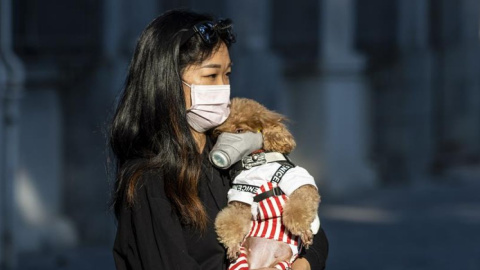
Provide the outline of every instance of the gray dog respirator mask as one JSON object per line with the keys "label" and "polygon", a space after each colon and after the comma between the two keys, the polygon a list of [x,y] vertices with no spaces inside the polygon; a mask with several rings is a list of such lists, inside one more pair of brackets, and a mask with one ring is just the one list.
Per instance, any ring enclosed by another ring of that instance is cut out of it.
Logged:
{"label": "gray dog respirator mask", "polygon": [[263,142],[263,137],[261,132],[254,133],[252,132],[247,132],[243,133],[224,133],[220,134],[215,145],[214,146],[209,155],[209,159],[213,165],[221,169],[227,169],[241,159],[254,151],[262,148]]}

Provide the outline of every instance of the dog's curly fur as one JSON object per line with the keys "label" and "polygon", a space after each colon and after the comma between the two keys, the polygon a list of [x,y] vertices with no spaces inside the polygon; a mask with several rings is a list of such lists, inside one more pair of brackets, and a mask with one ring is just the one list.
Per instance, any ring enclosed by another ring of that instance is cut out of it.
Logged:
{"label": "dog's curly fur", "polygon": [[296,144],[292,135],[288,130],[284,123],[287,119],[282,115],[269,110],[259,103],[253,100],[244,98],[233,98],[231,102],[230,115],[224,123],[214,129],[213,133],[216,137],[223,132],[238,133],[249,131],[255,132],[260,131],[262,132],[264,140],[263,149],[266,151],[274,151],[282,153],[289,153],[295,148]]}
{"label": "dog's curly fur", "polygon": [[249,205],[239,202],[232,202],[218,214],[216,220],[215,225],[218,236],[219,235],[221,243],[227,248],[227,254],[228,258],[232,259],[236,258],[240,250],[240,246],[241,242],[244,238],[250,228],[251,213]]}
{"label": "dog's curly fur", "polygon": [[[215,137],[223,132],[238,133],[250,131],[254,132],[261,131],[264,139],[263,146],[263,150],[278,152],[286,154],[290,153],[296,146],[295,140],[284,123],[286,119],[284,116],[273,111],[269,110],[254,100],[243,98],[234,98],[231,102],[230,114],[226,121],[221,125],[214,129],[213,133]],[[310,185],[304,185],[293,192],[284,206],[283,215],[283,222],[286,228],[295,235],[301,236],[302,241],[307,248],[313,241],[313,236],[310,227],[317,213],[320,197],[316,188]],[[238,202],[232,202],[218,214],[215,223],[217,233],[220,241],[227,249],[227,254],[230,259],[236,259],[242,242],[249,229],[251,217],[250,209],[250,205]]]}

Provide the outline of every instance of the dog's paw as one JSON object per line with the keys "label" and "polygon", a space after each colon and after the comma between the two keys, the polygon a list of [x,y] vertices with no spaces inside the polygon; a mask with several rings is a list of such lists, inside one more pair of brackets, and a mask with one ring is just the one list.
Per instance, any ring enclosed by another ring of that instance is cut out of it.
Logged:
{"label": "dog's paw", "polygon": [[282,220],[283,223],[288,230],[295,235],[301,235],[307,231],[310,230],[310,224],[307,219],[306,214],[298,213],[302,211],[303,210],[295,211],[287,211],[291,209],[285,209],[283,213]]}
{"label": "dog's paw", "polygon": [[239,245],[235,245],[231,247],[228,247],[227,250],[227,257],[230,261],[234,261],[239,257],[240,253],[240,247],[242,247],[238,244]]}
{"label": "dog's paw", "polygon": [[312,234],[310,223],[306,222],[307,219],[305,214],[299,213],[303,210],[295,211],[295,214],[291,214],[293,209],[292,208],[288,209],[288,207],[283,213],[282,221],[286,228],[293,234],[301,237],[301,239],[305,247],[308,248],[313,242],[313,232]]}
{"label": "dog's paw", "polygon": [[305,248],[308,249],[313,243],[313,234],[311,230],[309,228],[309,230],[302,232],[300,235],[302,242]]}

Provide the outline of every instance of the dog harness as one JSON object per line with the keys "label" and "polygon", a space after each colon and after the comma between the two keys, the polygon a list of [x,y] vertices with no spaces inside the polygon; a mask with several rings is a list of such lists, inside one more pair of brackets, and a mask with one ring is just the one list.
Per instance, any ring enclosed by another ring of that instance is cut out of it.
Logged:
{"label": "dog harness", "polygon": [[240,172],[244,170],[248,170],[254,167],[273,162],[288,163],[295,166],[288,157],[287,155],[277,152],[267,152],[259,151],[261,152],[256,152],[243,158],[231,166],[229,172],[231,179],[235,179]]}
{"label": "dog harness", "polygon": [[[283,269],[287,269],[293,261],[298,255],[301,244],[300,237],[292,234],[286,229],[282,222],[282,217],[283,207],[291,193],[301,186],[308,184],[316,186],[313,177],[304,169],[293,164],[287,157],[277,152],[275,156],[276,161],[266,162],[267,158],[263,159],[262,154],[258,159],[251,156],[247,159],[242,160],[241,166],[245,169],[238,171],[239,165],[231,170],[231,174],[236,174],[232,187],[228,193],[228,201],[239,201],[251,205],[252,217],[251,227],[246,237],[260,237],[285,242],[292,248],[293,256],[289,262],[284,262],[276,268]],[[239,267],[243,264],[241,261],[245,257],[240,256],[237,261],[231,264],[229,269],[232,270],[248,269],[248,264],[246,268]],[[319,228],[312,228],[312,230],[315,234]],[[271,158],[275,155],[269,155]]]}

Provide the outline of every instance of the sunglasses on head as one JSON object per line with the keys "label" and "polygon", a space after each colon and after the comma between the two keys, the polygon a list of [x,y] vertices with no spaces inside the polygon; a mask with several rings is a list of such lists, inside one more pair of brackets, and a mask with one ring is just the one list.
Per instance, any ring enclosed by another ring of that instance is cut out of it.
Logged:
{"label": "sunglasses on head", "polygon": [[229,19],[225,19],[223,20],[217,20],[216,22],[208,21],[204,21],[199,23],[195,25],[184,34],[183,35],[180,45],[181,46],[193,36],[193,35],[198,33],[203,41],[208,44],[217,44],[219,37],[228,45],[235,42],[235,36],[232,30],[232,21]]}

